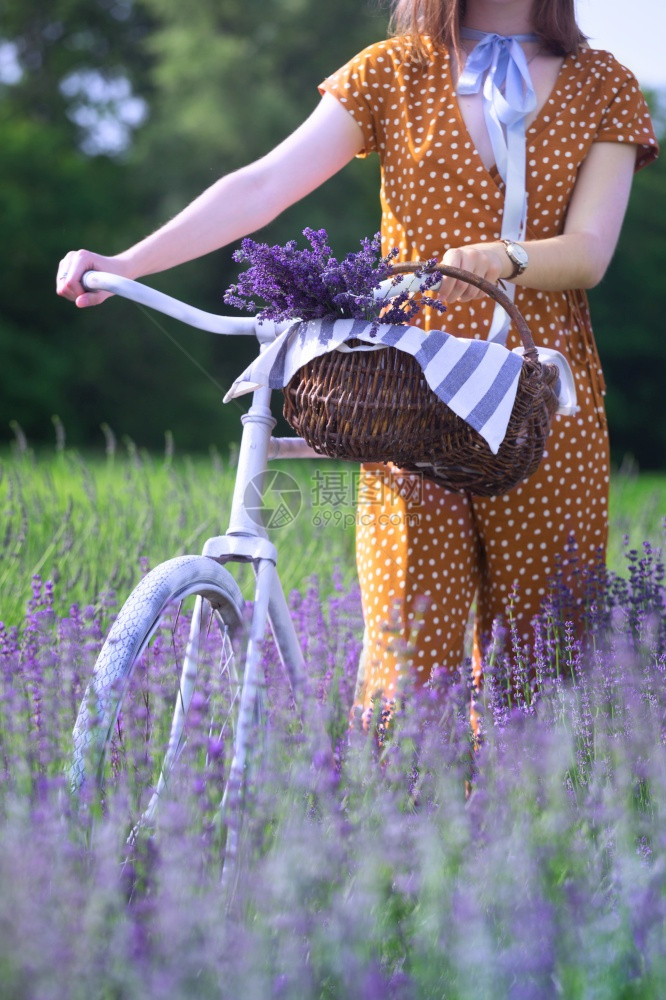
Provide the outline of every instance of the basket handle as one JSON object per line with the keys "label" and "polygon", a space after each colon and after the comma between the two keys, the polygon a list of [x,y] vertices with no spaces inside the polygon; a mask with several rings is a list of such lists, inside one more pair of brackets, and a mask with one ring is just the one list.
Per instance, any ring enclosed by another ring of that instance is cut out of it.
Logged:
{"label": "basket handle", "polygon": [[470,272],[448,265],[440,264],[430,267],[418,262],[404,262],[393,265],[390,274],[395,275],[412,273],[422,270],[425,274],[434,272],[464,281],[477,287],[501,305],[515,324],[524,346],[524,356],[534,362],[538,361],[538,353],[531,333],[525,320],[513,301],[496,285]]}

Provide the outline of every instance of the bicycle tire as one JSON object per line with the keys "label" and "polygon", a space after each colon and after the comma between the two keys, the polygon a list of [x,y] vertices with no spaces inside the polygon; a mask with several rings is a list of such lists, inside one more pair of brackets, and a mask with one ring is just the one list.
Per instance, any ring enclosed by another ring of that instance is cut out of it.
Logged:
{"label": "bicycle tire", "polygon": [[[193,691],[183,692],[183,670],[178,658],[183,652],[181,637],[186,627],[191,647],[190,625],[181,610],[183,602],[190,597],[202,599],[195,604],[201,617],[195,655],[188,663],[188,670],[197,672],[205,658],[211,676],[213,660],[220,669],[219,678],[206,677],[202,680],[218,684],[214,703],[219,712],[226,757],[222,765],[217,760],[214,793],[218,799],[216,811],[227,792],[243,668],[245,635],[242,594],[232,575],[215,560],[202,556],[182,556],[161,564],[145,576],[127,599],[111,628],[95,664],[93,675],[84,695],[74,728],[70,784],[81,802],[86,791],[107,796],[109,780],[120,775],[133,786],[129,794],[132,831],[153,821],[156,804],[163,792],[175,760],[181,755],[184,742],[181,734],[176,745],[164,745],[164,718],[154,719],[149,739],[147,723],[144,728],[145,744],[128,751],[126,722],[122,713],[135,677],[137,665],[144,661],[146,675],[156,662],[162,663],[162,673],[171,674],[176,666],[180,672],[176,689],[176,708],[185,722]],[[169,657],[162,655],[165,634],[173,640]],[[164,755],[172,752],[169,773],[164,779]],[[116,741],[114,760],[109,764],[109,750]],[[221,658],[211,657],[219,641]],[[218,630],[211,635],[210,626],[214,617]],[[260,691],[255,711],[259,712]],[[146,795],[152,795],[147,807]]]}

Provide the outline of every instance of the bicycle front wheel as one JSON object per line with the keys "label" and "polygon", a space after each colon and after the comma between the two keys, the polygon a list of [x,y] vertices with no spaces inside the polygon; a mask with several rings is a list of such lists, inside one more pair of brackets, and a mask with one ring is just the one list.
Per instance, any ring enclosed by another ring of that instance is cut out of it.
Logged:
{"label": "bicycle front wheel", "polygon": [[[149,573],[134,590],[117,617],[102,648],[79,711],[73,734],[74,748],[70,775],[73,792],[86,799],[100,790],[104,802],[117,793],[126,799],[132,828],[152,824],[158,802],[167,796],[181,805],[195,795],[195,811],[200,822],[217,816],[229,782],[243,677],[245,638],[242,595],[233,577],[218,562],[203,556],[183,556],[164,563]],[[255,711],[260,711],[261,690],[257,688]]]}

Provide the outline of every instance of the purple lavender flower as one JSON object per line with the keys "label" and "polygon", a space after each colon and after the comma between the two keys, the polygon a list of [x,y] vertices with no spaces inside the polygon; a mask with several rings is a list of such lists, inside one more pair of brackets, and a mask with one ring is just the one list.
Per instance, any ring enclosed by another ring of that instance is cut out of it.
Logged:
{"label": "purple lavender flower", "polygon": [[[484,665],[485,685],[472,691],[468,659],[456,675],[440,669],[423,690],[406,682],[381,748],[372,732],[348,731],[348,721],[362,631],[358,589],[343,587],[338,570],[323,593],[315,579],[289,602],[307,657],[307,674],[335,746],[335,761],[314,761],[271,640],[263,650],[270,715],[264,769],[246,797],[243,823],[232,813],[243,860],[233,901],[223,896],[219,882],[226,835],[216,818],[234,739],[222,723],[225,695],[213,657],[203,657],[185,741],[157,825],[126,856],[124,842],[140,790],[151,779],[153,750],[164,748],[178,674],[172,653],[188,641],[186,610],[158,634],[133,678],[118,727],[105,794],[91,839],[83,836],[65,779],[73,717],[100,642],[109,603],[55,614],[50,585],[37,579],[21,625],[0,627],[0,911],[5,994],[71,998],[73,982],[80,996],[166,997],[367,997],[485,996],[524,1000],[550,995],[661,996],[666,964],[666,679],[664,569],[659,551],[646,546],[628,552],[628,580],[600,575],[589,597],[585,635],[575,633],[568,617],[570,598],[557,578],[528,643],[508,624],[494,627]],[[481,715],[482,734],[471,741],[470,695]]]}
{"label": "purple lavender flower", "polygon": [[[279,321],[295,318],[306,320],[328,317],[362,319],[375,323],[407,324],[423,304],[403,293],[387,301],[376,301],[373,294],[381,282],[390,277],[397,252],[395,248],[382,258],[380,235],[362,239],[360,251],[347,254],[341,262],[333,256],[325,229],[313,230],[307,227],[303,232],[311,248],[299,249],[293,240],[282,246],[269,247],[246,237],[233,256],[234,260],[249,265],[236,284],[231,285],[224,294],[226,304],[253,312],[257,311],[257,298],[266,302],[258,314],[261,319]],[[439,277],[432,270],[435,260],[423,264],[421,291],[427,291],[437,283]],[[424,301],[432,308],[442,312],[446,307],[439,299],[428,296]]]}

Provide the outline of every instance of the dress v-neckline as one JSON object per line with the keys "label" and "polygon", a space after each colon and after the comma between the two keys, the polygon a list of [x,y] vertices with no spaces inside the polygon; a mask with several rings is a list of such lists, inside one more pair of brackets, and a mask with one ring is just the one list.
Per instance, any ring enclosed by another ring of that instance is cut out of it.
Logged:
{"label": "dress v-neckline", "polygon": [[[484,170],[497,186],[504,185],[495,162],[489,168],[485,163],[471,134],[459,103],[456,84],[453,79],[451,52],[446,51],[446,71],[457,118],[467,137],[470,146]],[[559,91],[562,78],[571,61],[575,62],[575,54],[568,54],[564,58],[548,96],[539,110],[531,124],[526,128],[526,136],[529,142],[530,136],[537,135],[547,122],[544,120],[547,110],[554,101],[556,93]]]}

